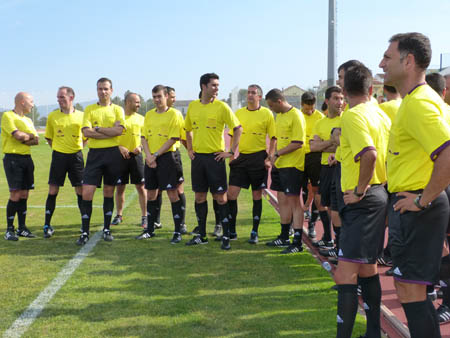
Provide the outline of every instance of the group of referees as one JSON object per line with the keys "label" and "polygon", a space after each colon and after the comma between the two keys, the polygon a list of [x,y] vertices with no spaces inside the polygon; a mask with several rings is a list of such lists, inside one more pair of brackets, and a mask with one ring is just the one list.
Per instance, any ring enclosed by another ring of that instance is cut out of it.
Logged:
{"label": "group of referees", "polygon": [[[264,96],[270,110],[260,105],[263,95],[261,87],[255,84],[248,86],[247,105],[234,113],[226,103],[218,100],[219,76],[213,73],[201,75],[199,99],[190,103],[185,118],[173,107],[176,97],[174,88],[158,85],[151,90],[155,108],[139,116],[140,96],[134,93],[126,94],[124,109],[110,102],[113,88],[111,79],[102,78],[97,81],[98,102],[86,107],[84,113],[73,108],[75,92],[69,87],[59,87],[57,94],[59,108],[48,115],[45,138],[53,150],[49,176],[49,191],[45,207],[44,238],[52,237],[55,231],[51,224],[59,188],[63,186],[67,173],[76,194],[81,217],[81,234],[76,243],[84,246],[89,240],[93,197],[97,188],[103,186],[104,241],[112,241],[111,225],[123,222],[125,184],[134,184],[139,196],[142,231],[136,239],[151,239],[160,225],[161,192],[166,191],[171,207],[174,225],[172,244],[180,243],[187,230],[185,223],[186,202],[183,186],[183,169],[179,148],[184,144],[191,162],[192,188],[195,194],[195,211],[198,223],[186,245],[194,246],[208,243],[206,228],[208,210],[207,193],[212,193],[217,224],[214,233],[223,250],[230,250],[230,240],[236,240],[237,201],[241,188],[252,188],[253,207],[252,212],[253,226],[247,242],[258,244],[258,230],[262,213],[262,191],[267,188],[268,172],[271,176],[270,189],[277,192],[281,229],[279,236],[266,244],[272,247],[282,247],[285,255],[302,251],[304,213],[312,202],[319,212],[324,229],[324,237],[314,242],[324,255],[337,257],[336,283],[338,292],[337,315],[337,337],[351,337],[358,305],[358,286],[360,286],[367,320],[365,338],[380,337],[381,286],[376,263],[383,250],[385,227],[389,228],[388,244],[397,294],[406,315],[411,337],[440,337],[439,323],[450,320],[450,292],[444,287],[444,301],[437,311],[427,293],[427,287],[443,281],[450,283],[450,260],[447,237],[449,224],[450,144],[450,110],[446,102],[445,79],[434,76],[426,80],[426,71],[431,59],[430,40],[419,32],[393,35],[379,65],[385,73],[385,87],[396,94],[391,101],[379,105],[372,96],[372,74],[364,64],[356,60],[347,61],[338,68],[338,86],[330,86],[325,93],[326,109],[323,113],[315,109],[315,95],[309,92],[303,93],[300,111],[289,104],[280,89],[272,89]],[[34,167],[29,147],[39,144],[39,138],[31,120],[27,116],[34,104],[31,94],[21,92],[16,95],[14,110],[3,113],[1,128],[4,167],[10,191],[6,212],[7,224],[5,239],[15,241],[20,237],[36,237],[26,226],[28,191],[34,188]],[[81,150],[87,142],[89,150],[85,166]],[[225,146],[224,131],[227,126],[230,137],[229,147]],[[315,232],[310,221],[308,235],[314,239]],[[226,173],[226,158],[229,158],[229,178]],[[17,232],[13,226],[16,213],[18,220]],[[305,201],[300,198],[302,192],[309,192]],[[116,214],[113,219],[114,197],[116,201]]]}

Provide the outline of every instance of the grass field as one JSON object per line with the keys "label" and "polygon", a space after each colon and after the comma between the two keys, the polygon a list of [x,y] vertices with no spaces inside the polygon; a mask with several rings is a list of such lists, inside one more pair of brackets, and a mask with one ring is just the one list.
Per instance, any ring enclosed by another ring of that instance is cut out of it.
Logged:
{"label": "grass field", "polygon": [[[186,235],[178,246],[169,244],[173,229],[168,199],[164,199],[162,219],[163,227],[152,240],[140,241],[133,239],[139,232],[140,213],[134,188],[129,186],[126,192],[129,205],[124,213],[124,223],[113,228],[114,241],[110,243],[100,241],[25,333],[25,337],[279,337],[334,337],[336,328],[336,293],[330,289],[334,282],[308,252],[287,256],[265,246],[263,241],[274,238],[279,232],[279,217],[266,200],[263,205],[263,219],[260,229],[260,243],[254,247],[246,243],[251,229],[251,193],[243,191],[239,200],[238,230],[239,240],[232,242],[232,250],[224,253],[210,237],[210,244],[198,247],[185,247]],[[33,148],[36,188],[30,195],[27,221],[28,227],[39,237],[35,239],[21,239],[17,242],[0,241],[0,308],[1,312],[0,333],[4,333],[80,249],[74,244],[79,235],[80,219],[73,190],[68,182],[60,192],[52,224],[56,231],[52,239],[42,239],[42,231],[51,151],[41,137],[41,145]],[[188,230],[195,226],[189,164],[183,151],[186,183]],[[5,227],[5,208],[8,198],[8,189],[3,170],[0,171],[0,190],[1,224]],[[92,233],[101,229],[102,209],[94,207]],[[355,337],[364,333],[364,319],[359,315],[353,332]],[[212,231],[214,219],[211,200],[209,205],[208,232]],[[102,206],[101,191],[97,191],[94,206]]]}

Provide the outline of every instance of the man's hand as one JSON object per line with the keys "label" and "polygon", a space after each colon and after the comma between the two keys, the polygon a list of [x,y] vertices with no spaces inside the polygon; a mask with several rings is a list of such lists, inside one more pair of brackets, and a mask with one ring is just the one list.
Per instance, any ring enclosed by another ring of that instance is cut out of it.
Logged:
{"label": "man's hand", "polygon": [[195,158],[194,151],[192,150],[188,150],[188,155],[191,160],[193,160]]}
{"label": "man's hand", "polygon": [[138,155],[142,152],[142,148],[140,147],[138,147],[133,150],[133,154]]}
{"label": "man's hand", "polygon": [[268,170],[272,167],[272,163],[271,162],[270,157],[267,157],[264,161],[264,165],[266,170]]}
{"label": "man's hand", "polygon": [[355,195],[354,190],[347,190],[346,192],[345,190],[343,197],[345,205],[346,204],[352,204],[357,203],[362,200],[365,196],[365,191],[363,195],[364,196],[358,197],[359,196]]}
{"label": "man's hand", "polygon": [[328,165],[331,166],[336,165],[338,161],[336,160],[335,155],[336,154],[332,153],[328,156]]}
{"label": "man's hand", "polygon": [[157,164],[156,161],[156,157],[153,155],[149,155],[151,156],[146,157],[145,161],[148,167],[152,168],[156,168]]}
{"label": "man's hand", "polygon": [[123,158],[125,159],[129,159],[130,158],[129,151],[128,149],[122,146],[119,146],[119,149]]}
{"label": "man's hand", "polygon": [[213,154],[216,155],[215,160],[219,162],[220,161],[224,160],[225,158],[229,158],[234,157],[232,156],[234,155],[229,152],[218,152]]}
{"label": "man's hand", "polygon": [[411,211],[416,212],[421,210],[416,206],[414,202],[415,198],[417,198],[418,194],[415,194],[407,192],[400,192],[395,195],[405,197],[401,199],[396,202],[393,207],[394,211],[398,211],[402,214],[407,211]]}

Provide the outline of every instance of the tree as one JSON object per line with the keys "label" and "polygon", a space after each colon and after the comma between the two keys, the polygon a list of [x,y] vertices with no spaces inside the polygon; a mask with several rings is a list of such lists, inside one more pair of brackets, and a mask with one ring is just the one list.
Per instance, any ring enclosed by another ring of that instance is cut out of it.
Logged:
{"label": "tree", "polygon": [[38,121],[37,125],[40,126],[46,126],[47,119],[48,118],[44,116],[42,117],[38,120]]}
{"label": "tree", "polygon": [[75,109],[80,111],[84,111],[84,107],[79,103],[76,103],[74,107]]}
{"label": "tree", "polygon": [[36,123],[39,119],[40,114],[39,113],[37,110],[36,106],[33,106],[32,111],[31,109],[30,117],[32,120],[34,125],[36,125]]}
{"label": "tree", "polygon": [[122,107],[123,109],[124,107],[124,101],[118,96],[114,97],[111,101],[113,103]]}

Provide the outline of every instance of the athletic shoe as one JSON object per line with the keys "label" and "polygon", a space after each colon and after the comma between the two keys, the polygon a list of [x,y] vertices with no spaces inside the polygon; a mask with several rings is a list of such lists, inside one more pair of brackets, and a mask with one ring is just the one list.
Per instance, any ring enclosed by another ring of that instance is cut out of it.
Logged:
{"label": "athletic shoe", "polygon": [[187,246],[192,246],[197,245],[208,244],[208,239],[206,237],[202,238],[201,235],[195,235],[191,240],[186,243]]}
{"label": "athletic shoe", "polygon": [[308,229],[308,237],[312,239],[315,238],[316,238],[315,223],[313,222],[309,222]]}
{"label": "athletic shoe", "polygon": [[163,227],[161,223],[154,222],[154,228],[157,229],[161,229]]}
{"label": "athletic shoe", "polygon": [[281,254],[286,254],[299,253],[303,251],[303,247],[300,243],[300,245],[296,244],[292,244],[287,247],[287,248],[282,251],[281,250]]}
{"label": "athletic shoe", "polygon": [[107,229],[103,229],[103,238],[104,240],[109,242],[113,241],[114,237],[111,235],[111,231]]}
{"label": "athletic shoe", "polygon": [[237,240],[238,238],[237,233],[230,233],[230,235],[229,239],[233,241]]}
{"label": "athletic shoe", "polygon": [[141,234],[135,237],[135,239],[141,240],[142,239],[149,239],[155,236],[154,232],[152,233],[150,233],[146,230],[144,230]]}
{"label": "athletic shoe", "polygon": [[222,240],[221,249],[224,250],[230,250],[231,248],[230,243],[230,239],[226,237],[223,237]]}
{"label": "athletic shoe", "polygon": [[200,231],[200,230],[199,226],[196,226],[191,232],[190,234],[193,235],[199,235]]}
{"label": "athletic shoe", "polygon": [[111,225],[118,225],[123,222],[123,218],[122,215],[116,215],[113,219],[111,223]]}
{"label": "athletic shoe", "polygon": [[321,240],[314,242],[311,244],[315,247],[323,249],[332,249],[334,246],[334,242],[333,240],[329,241],[324,241],[322,238]]}
{"label": "athletic shoe", "polygon": [[45,225],[43,228],[44,235],[43,236],[44,238],[48,238],[52,237],[53,233],[54,233],[54,229],[51,226]]}
{"label": "athletic shoe", "polygon": [[333,257],[337,258],[337,254],[338,254],[337,248],[333,248],[331,249],[323,249],[319,250],[319,254],[322,256],[327,257]]}
{"label": "athletic shoe", "polygon": [[9,230],[5,232],[4,238],[5,240],[14,241],[18,241],[18,237],[15,235],[14,230]]}
{"label": "athletic shoe", "polygon": [[223,228],[222,230],[222,225],[220,224],[216,224],[214,228],[214,230],[212,234],[212,235],[217,237],[222,236]]}
{"label": "athletic shoe", "polygon": [[288,247],[290,244],[290,240],[288,239],[282,239],[279,235],[275,240],[268,242],[266,242],[267,247],[268,246],[275,247]]}
{"label": "athletic shoe", "polygon": [[248,243],[253,244],[259,243],[258,242],[258,233],[254,231],[252,231],[250,235],[250,240],[249,238]]}
{"label": "athletic shoe", "polygon": [[88,242],[89,238],[89,235],[85,232],[83,232],[80,236],[76,243],[76,244],[80,246],[84,245]]}
{"label": "athletic shoe", "polygon": [[357,295],[360,296],[362,295],[362,289],[361,285],[357,285]]}
{"label": "athletic shoe", "polygon": [[305,220],[309,220],[311,217],[311,212],[308,210],[304,212],[304,218]]}
{"label": "athletic shoe", "polygon": [[392,260],[391,258],[387,256],[382,253],[377,259],[377,263],[380,265],[382,265],[392,267]]}
{"label": "athletic shoe", "polygon": [[30,238],[34,238],[37,237],[33,234],[31,232],[25,225],[24,227],[20,228],[16,231],[16,235],[18,236]]}
{"label": "athletic shoe", "polygon": [[147,216],[142,216],[141,219],[141,227],[145,229],[146,227],[147,229],[148,220]]}
{"label": "athletic shoe", "polygon": [[174,232],[172,240],[171,239],[171,244],[176,244],[180,242],[181,242],[182,238],[180,233],[178,232]]}
{"label": "athletic shoe", "polygon": [[450,308],[447,306],[443,304],[442,304],[438,307],[437,312],[438,317],[439,321],[439,324],[443,324],[449,322],[450,320]]}
{"label": "athletic shoe", "polygon": [[430,292],[427,292],[427,296],[431,301],[435,301],[437,298],[437,294],[436,290],[432,289],[434,290]]}
{"label": "athletic shoe", "polygon": [[386,271],[385,274],[387,276],[393,276],[394,272],[394,267],[392,267]]}
{"label": "athletic shoe", "polygon": [[180,229],[180,234],[186,234],[188,233],[187,228],[188,227],[184,224],[181,224]]}

